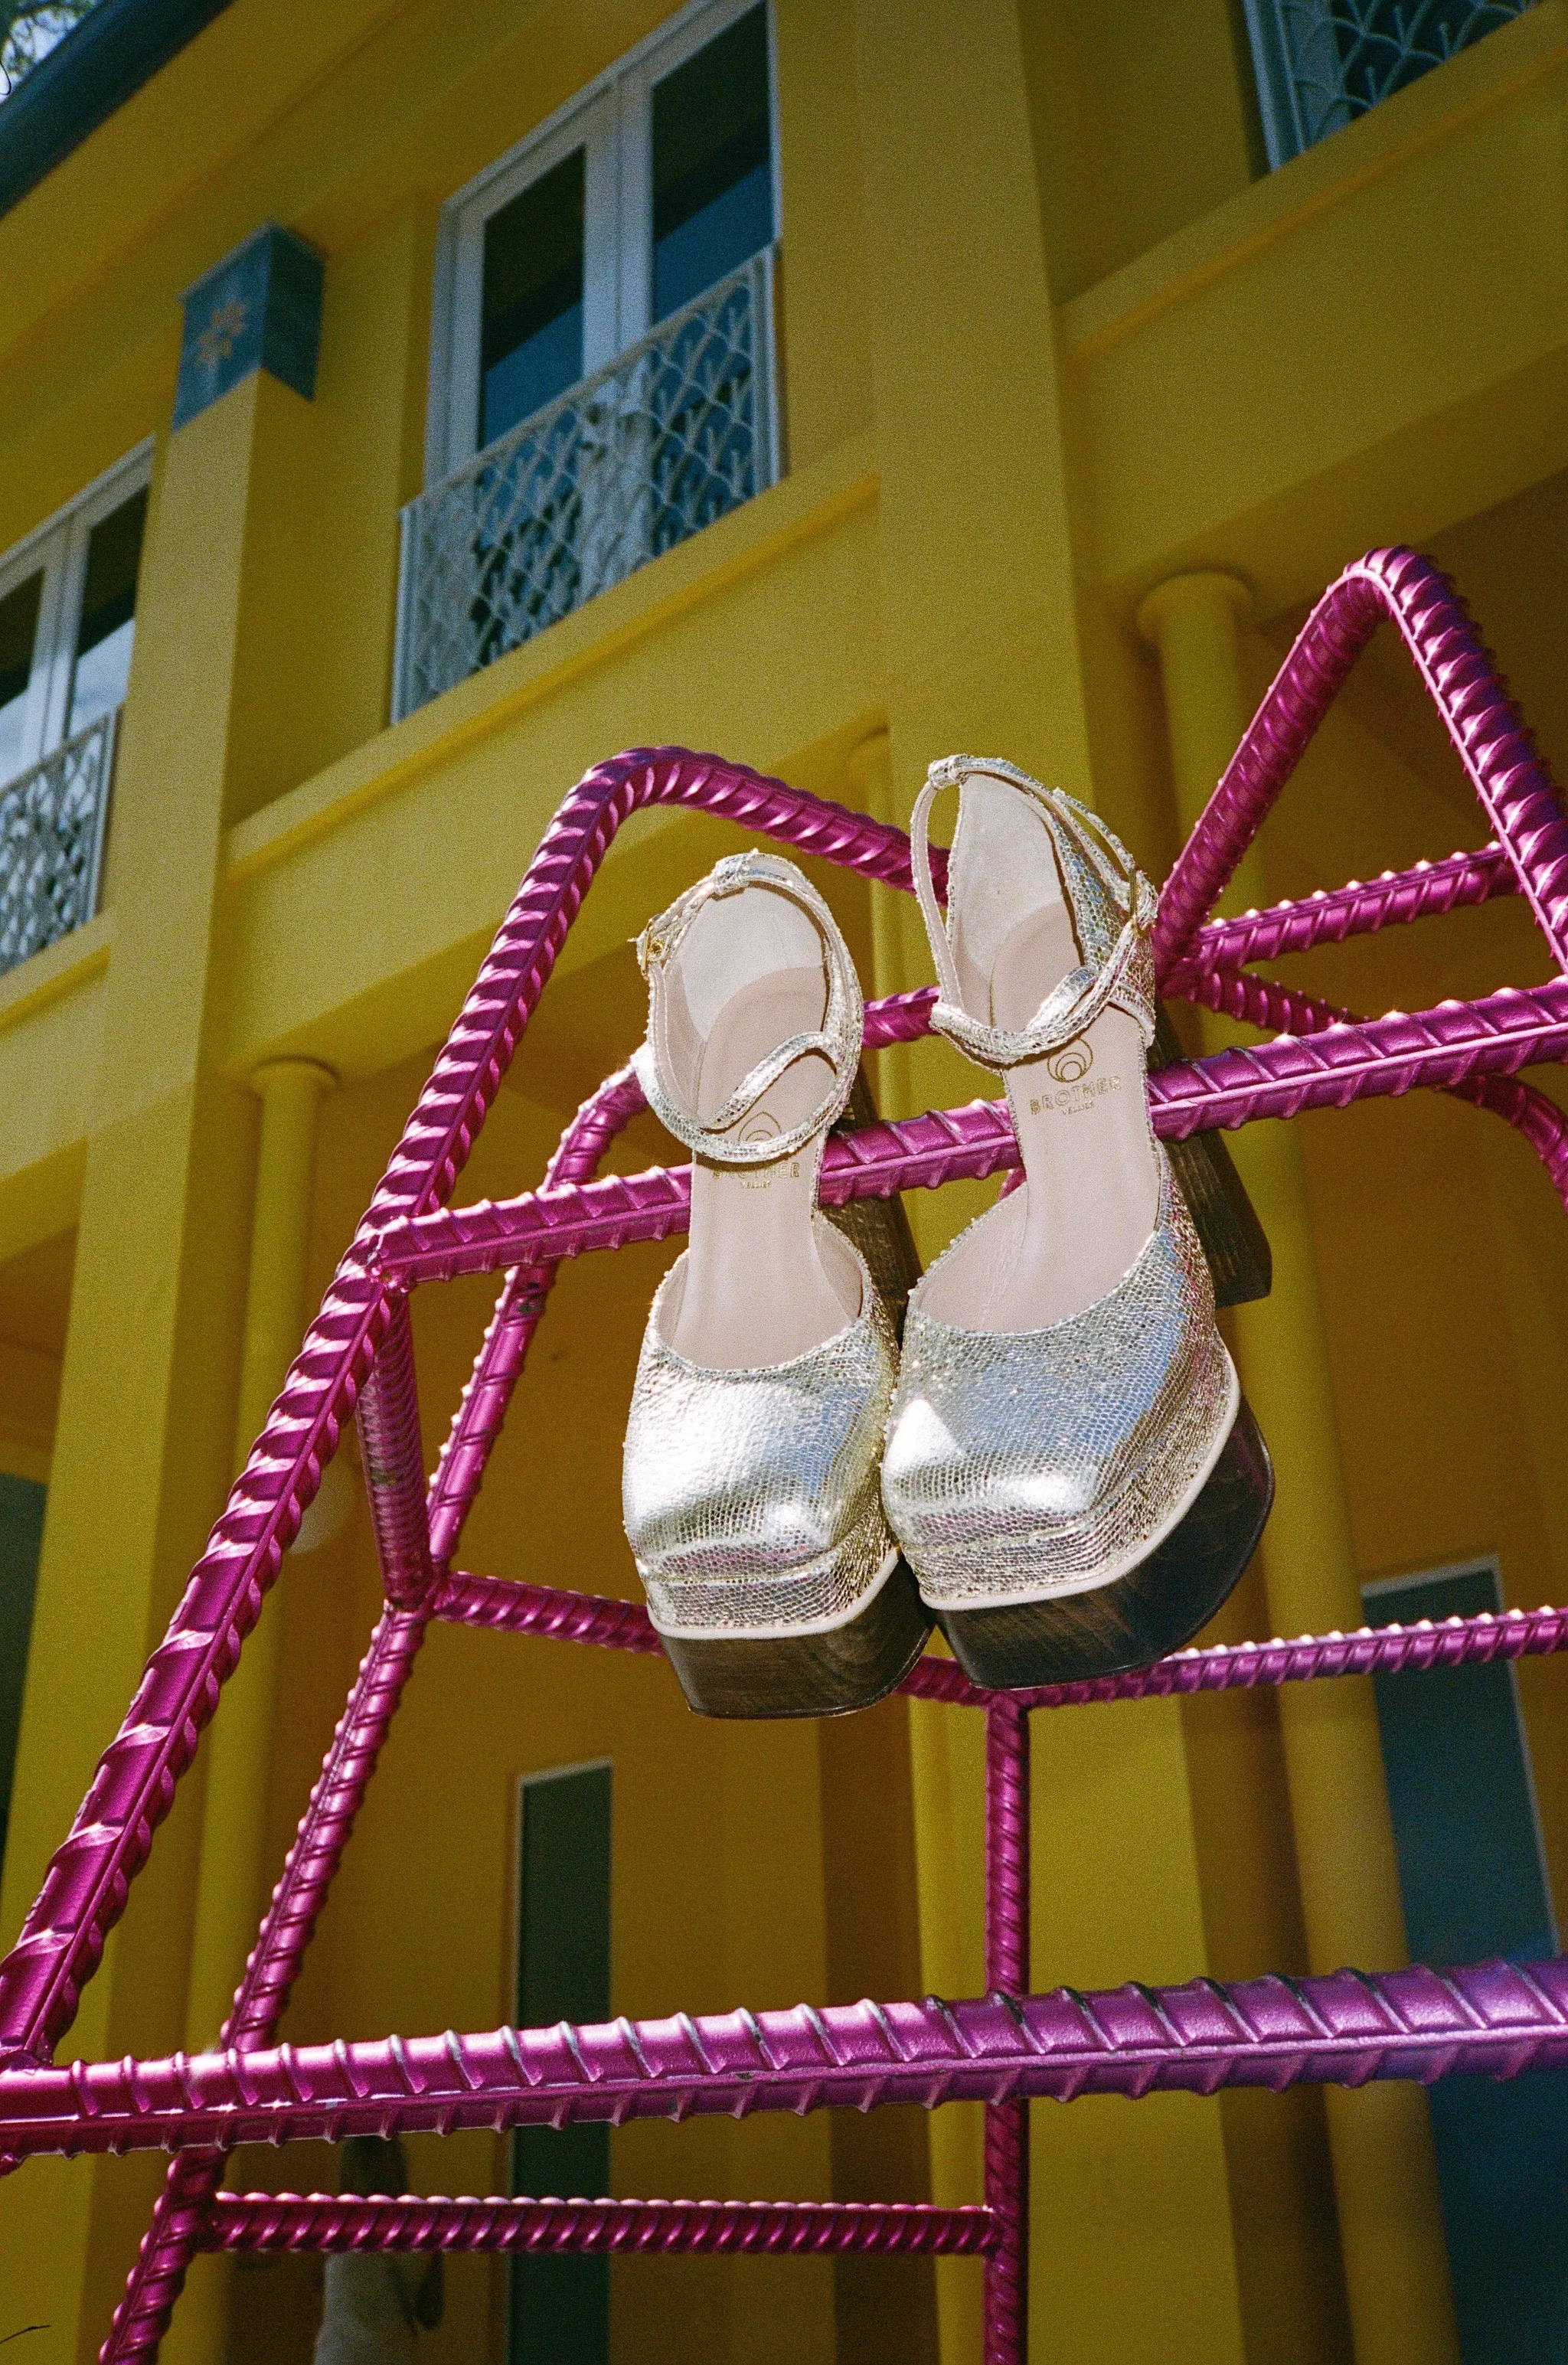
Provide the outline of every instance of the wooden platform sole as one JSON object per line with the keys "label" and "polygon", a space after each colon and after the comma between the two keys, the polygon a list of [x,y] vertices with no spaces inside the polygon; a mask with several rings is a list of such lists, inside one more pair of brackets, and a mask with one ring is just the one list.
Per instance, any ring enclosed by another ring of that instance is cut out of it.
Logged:
{"label": "wooden platform sole", "polygon": [[755,1640],[740,1636],[698,1641],[662,1632],[659,1639],[692,1709],[700,1715],[734,1719],[838,1716],[871,1705],[893,1689],[919,1657],[935,1620],[907,1565],[902,1558],[860,1616],[827,1632]]}
{"label": "wooden platform sole", "polygon": [[1201,1494],[1173,1532],[1138,1567],[1094,1590],[1035,1603],[938,1614],[938,1621],[965,1673],[978,1685],[992,1689],[1014,1689],[1088,1679],[1146,1665],[1185,1644],[1208,1622],[1232,1591],[1257,1547],[1272,1501],[1274,1474],[1257,1422],[1243,1400],[1229,1439]]}

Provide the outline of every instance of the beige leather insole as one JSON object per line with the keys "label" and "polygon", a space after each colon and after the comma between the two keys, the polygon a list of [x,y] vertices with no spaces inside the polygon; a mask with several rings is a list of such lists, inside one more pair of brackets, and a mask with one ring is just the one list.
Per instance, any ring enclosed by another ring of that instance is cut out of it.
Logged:
{"label": "beige leather insole", "polygon": [[[813,1215],[821,1139],[785,1159],[741,1169],[693,1159],[689,1242],[681,1278],[666,1300],[663,1329],[669,1346],[704,1369],[733,1370],[769,1366],[803,1353],[843,1329],[859,1313],[859,1272],[836,1231]],[[826,1006],[825,978],[818,966],[780,970],[742,986],[720,1009],[705,1043],[696,1044],[694,1103],[699,1118],[709,1120],[756,1062],[790,1036],[820,1029]],[[738,1138],[750,1141],[781,1136],[820,1106],[832,1088],[832,1068],[815,1053],[793,1063],[736,1128]],[[670,980],[672,1045],[682,1015],[677,979]]]}
{"label": "beige leather insole", "polygon": [[[1148,1239],[1158,1208],[1159,1169],[1148,1117],[1142,1039],[1135,1020],[1114,1008],[1103,1014],[1078,1042],[1007,1072],[1006,1088],[1027,1180],[992,1210],[922,1287],[920,1304],[936,1318],[980,1329],[1014,1333],[1045,1327],[1086,1308],[1115,1286]],[[1011,1031],[1027,1026],[1047,993],[1081,958],[1044,829],[1039,834],[1058,894],[1010,930],[995,958],[990,982],[990,1022]]]}

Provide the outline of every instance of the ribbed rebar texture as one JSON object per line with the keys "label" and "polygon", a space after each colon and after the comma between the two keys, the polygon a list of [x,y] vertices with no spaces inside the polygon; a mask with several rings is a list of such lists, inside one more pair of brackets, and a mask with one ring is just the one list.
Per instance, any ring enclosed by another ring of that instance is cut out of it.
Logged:
{"label": "ribbed rebar texture", "polygon": [[[479,1490],[488,1459],[502,1429],[510,1395],[521,1373],[557,1270],[553,1264],[515,1267],[507,1277],[450,1433],[431,1490],[430,1508],[430,1546],[437,1567],[445,1567],[457,1547],[465,1520]],[[546,1171],[546,1186],[588,1180],[618,1132],[647,1104],[630,1066],[610,1076],[581,1107],[565,1131]]]}
{"label": "ribbed rebar texture", "polygon": [[547,2200],[252,2194],[219,2194],[198,2247],[243,2251],[427,2250],[619,2254],[921,2255],[987,2255],[998,2238],[994,2217],[983,2207],[936,2208],[928,2204],[785,2202]]}
{"label": "ribbed rebar texture", "polygon": [[1189,948],[1377,624],[1386,619],[1396,627],[1452,742],[1496,838],[1508,855],[1561,971],[1568,969],[1568,824],[1553,782],[1460,599],[1434,565],[1407,549],[1375,551],[1349,566],[1315,606],[1164,886],[1155,934],[1156,964],[1162,981]]}
{"label": "ribbed rebar texture", "polygon": [[[1022,1999],[1029,1990],[1030,1765],[1028,1710],[1011,1698],[998,1698],[987,1709],[985,1936],[988,1985],[993,1992]],[[1019,2097],[991,2103],[986,2111],[984,2151],[985,2202],[998,2221],[999,2237],[986,2265],[984,2283],[984,2365],[1025,2365],[1027,2338],[1027,2279],[1029,2180],[1027,2101]]]}
{"label": "ribbed rebar texture", "polygon": [[1387,872],[1371,882],[1351,881],[1345,886],[1202,926],[1195,932],[1191,951],[1174,963],[1162,980],[1165,993],[1185,993],[1205,973],[1333,943],[1521,892],[1518,878],[1504,848],[1493,844],[1432,862],[1423,861],[1404,871]]}
{"label": "ribbed rebar texture", "polygon": [[310,2139],[629,2120],[969,2101],[1182,2090],[1209,2094],[1227,2086],[1417,2080],[1466,2073],[1501,2078],[1568,2064],[1568,1960],[1260,1979],[1039,1995],[829,2007],[455,2034],[84,2064],[0,2073],[0,2140],[14,2156]]}
{"label": "ribbed rebar texture", "polygon": [[[1275,1028],[1295,1037],[1320,1034],[1335,1027],[1365,1024],[1357,1014],[1295,988],[1238,970],[1207,972],[1193,985],[1192,998],[1208,1007],[1262,1028]],[[1540,1159],[1557,1192],[1568,1207],[1568,1115],[1538,1089],[1506,1075],[1483,1075],[1465,1078],[1441,1088],[1501,1117],[1521,1134]]]}
{"label": "ribbed rebar texture", "polygon": [[398,1608],[417,1607],[432,1582],[420,1425],[409,1301],[405,1294],[389,1297],[386,1325],[373,1365],[362,1389],[356,1411],[366,1495],[384,1588],[388,1601]]}
{"label": "ribbed rebar texture", "polygon": [[[1400,1673],[1553,1654],[1568,1647],[1568,1608],[1545,1608],[1399,1626],[1182,1650],[1141,1670],[1000,1696],[973,1687],[952,1660],[933,1655],[921,1658],[898,1687],[906,1693],[961,1706],[985,1707],[1000,1698],[1030,1710],[1277,1685],[1379,1673]],[[431,1605],[437,1618],[489,1629],[659,1655],[659,1642],[641,1604],[466,1573],[453,1573],[442,1581]]]}
{"label": "ribbed rebar texture", "polygon": [[[426,1630],[426,1617],[388,1608],[375,1630],[251,1954],[219,2043],[241,2054],[273,2040]],[[124,2365],[155,2357],[223,2173],[223,2148],[180,2150],[173,2163],[100,2352],[100,2365]]]}

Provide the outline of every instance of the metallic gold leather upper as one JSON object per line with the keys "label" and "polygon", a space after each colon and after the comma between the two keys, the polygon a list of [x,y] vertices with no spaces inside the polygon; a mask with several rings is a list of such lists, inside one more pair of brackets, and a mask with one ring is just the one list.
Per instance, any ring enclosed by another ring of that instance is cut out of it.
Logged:
{"label": "metallic gold leather upper", "polygon": [[1156,1227],[1128,1272],[1103,1300],[1044,1330],[1002,1334],[957,1328],[924,1314],[917,1290],[906,1317],[902,1371],[881,1468],[883,1497],[890,1523],[932,1607],[958,1610],[1086,1590],[1136,1567],[1176,1524],[1197,1494],[1229,1435],[1239,1400],[1235,1371],[1215,1325],[1213,1281],[1164,1150]]}
{"label": "metallic gold leather upper", "polygon": [[879,1458],[896,1378],[897,1356],[890,1320],[857,1250],[818,1215],[814,1221],[858,1268],[862,1291],[859,1315],[823,1344],[773,1368],[713,1371],[696,1366],[665,1344],[665,1322],[678,1308],[686,1258],[678,1261],[655,1299],[642,1349],[626,1435],[623,1466],[623,1519],[656,1629],[690,1637],[783,1635],[826,1630],[853,1615],[895,1557],[879,1489]]}

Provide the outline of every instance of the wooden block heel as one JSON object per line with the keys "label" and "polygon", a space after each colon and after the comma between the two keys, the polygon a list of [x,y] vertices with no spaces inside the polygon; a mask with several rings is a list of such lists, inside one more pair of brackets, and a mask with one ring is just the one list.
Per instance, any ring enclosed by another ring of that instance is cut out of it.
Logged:
{"label": "wooden block heel", "polygon": [[[1220,1133],[1210,1130],[1168,1145],[1171,1163],[1202,1244],[1215,1285],[1216,1306],[1223,1308],[1267,1298],[1271,1289],[1271,1256],[1267,1238]],[[1155,1037],[1148,1061],[1151,1071],[1184,1059],[1186,1055],[1164,1008],[1157,1010]]]}
{"label": "wooden block heel", "polygon": [[845,1714],[874,1704],[893,1689],[920,1656],[934,1620],[907,1565],[901,1560],[859,1617],[826,1632],[763,1639],[690,1640],[666,1631],[659,1636],[691,1708],[701,1715],[730,1719],[768,1719]]}
{"label": "wooden block heel", "polygon": [[1260,1429],[1244,1399],[1228,1440],[1206,1484],[1179,1525],[1139,1566],[1100,1588],[1037,1602],[937,1615],[956,1657],[972,1682],[989,1689],[1018,1689],[1112,1675],[1149,1664],[1187,1643],[1213,1617],[1234,1588],[1258,1545],[1273,1497],[1273,1473]]}

